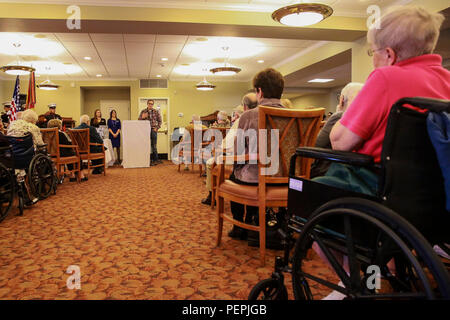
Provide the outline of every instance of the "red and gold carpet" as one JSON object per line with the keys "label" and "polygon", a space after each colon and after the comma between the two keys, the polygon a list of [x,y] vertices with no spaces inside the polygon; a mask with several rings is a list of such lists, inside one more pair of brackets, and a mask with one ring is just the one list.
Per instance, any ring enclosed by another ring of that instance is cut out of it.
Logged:
{"label": "red and gold carpet", "polygon": [[[258,281],[270,277],[273,270],[274,256],[282,253],[268,249],[265,268],[260,266],[258,248],[249,247],[245,241],[234,240],[225,235],[232,225],[226,223],[221,247],[215,247],[216,235],[216,214],[200,202],[206,193],[203,181],[196,172],[178,173],[175,166],[166,161],[164,165],[142,169],[109,168],[106,175],[90,175],[89,181],[79,184],[66,181],[58,189],[56,194],[26,210],[22,217],[16,216],[18,209],[14,207],[8,216],[0,225],[0,299],[236,299],[246,299],[251,289]],[[81,273],[81,289],[69,290],[66,283],[69,276],[66,271],[70,265],[79,266]],[[314,267],[321,273],[327,273],[326,267],[318,261],[314,261]],[[289,297],[293,298],[289,276],[285,279],[289,286]]]}

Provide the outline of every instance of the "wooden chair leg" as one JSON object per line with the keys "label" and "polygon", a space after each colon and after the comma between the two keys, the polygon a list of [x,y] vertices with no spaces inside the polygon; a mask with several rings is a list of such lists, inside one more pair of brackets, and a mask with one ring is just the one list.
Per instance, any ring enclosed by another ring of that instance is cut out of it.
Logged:
{"label": "wooden chair leg", "polygon": [[264,208],[263,206],[259,208],[259,236],[260,252],[260,256],[261,266],[265,266],[266,236],[266,224],[265,217],[266,213],[265,210],[265,206]]}
{"label": "wooden chair leg", "polygon": [[220,246],[222,236],[223,228],[223,218],[222,216],[224,212],[224,198],[217,196],[217,214],[218,224],[217,237],[217,241],[216,245],[219,246]]}
{"label": "wooden chair leg", "polygon": [[103,158],[103,173],[105,177],[106,174],[106,158]]}

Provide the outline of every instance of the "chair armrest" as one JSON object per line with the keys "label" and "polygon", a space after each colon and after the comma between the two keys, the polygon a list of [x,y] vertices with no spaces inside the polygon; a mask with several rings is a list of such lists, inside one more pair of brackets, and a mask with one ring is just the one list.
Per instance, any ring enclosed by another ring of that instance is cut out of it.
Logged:
{"label": "chair armrest", "polygon": [[313,147],[301,147],[296,149],[296,155],[298,156],[317,159],[325,160],[358,166],[363,167],[374,167],[374,161],[373,157],[368,155],[356,153],[354,152],[340,151],[329,149]]}

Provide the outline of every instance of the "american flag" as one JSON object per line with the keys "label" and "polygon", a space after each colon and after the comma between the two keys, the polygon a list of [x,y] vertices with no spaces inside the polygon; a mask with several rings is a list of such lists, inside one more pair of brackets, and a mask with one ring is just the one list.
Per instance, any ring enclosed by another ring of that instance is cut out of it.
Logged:
{"label": "american flag", "polygon": [[20,103],[20,83],[19,76],[17,76],[15,86],[13,95],[11,103],[10,120],[10,121],[14,121],[17,120],[17,116],[16,115],[18,106]]}

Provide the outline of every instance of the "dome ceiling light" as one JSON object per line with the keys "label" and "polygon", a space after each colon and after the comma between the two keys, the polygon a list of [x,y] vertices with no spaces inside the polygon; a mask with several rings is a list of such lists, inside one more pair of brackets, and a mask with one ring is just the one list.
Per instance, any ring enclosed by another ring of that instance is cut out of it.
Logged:
{"label": "dome ceiling light", "polygon": [[37,85],[38,88],[44,90],[57,90],[59,87],[60,86],[55,84],[48,79],[41,83],[42,84]]}
{"label": "dome ceiling light", "polygon": [[[197,90],[202,91],[213,91],[216,86],[210,83],[206,80],[206,75],[204,75],[203,78],[203,80],[196,85]],[[207,72],[207,68],[203,68],[203,72],[205,73]]]}
{"label": "dome ceiling light", "polygon": [[44,81],[38,85],[36,86],[40,89],[49,91],[52,90],[58,90],[59,86],[52,82],[51,81],[49,78],[51,67],[48,66],[44,69],[46,69],[47,76],[47,80]]}
{"label": "dome ceiling light", "polygon": [[224,62],[224,66],[213,68],[209,71],[216,75],[230,76],[238,73],[242,70],[240,68],[229,65],[228,61],[229,59],[229,47],[222,47],[222,48],[227,54]]}
{"label": "dome ceiling light", "polygon": [[276,21],[284,25],[291,26],[300,27],[312,25],[318,23],[332,15],[333,9],[329,6],[324,4],[312,3],[301,3],[280,8],[272,13],[272,18]]}

